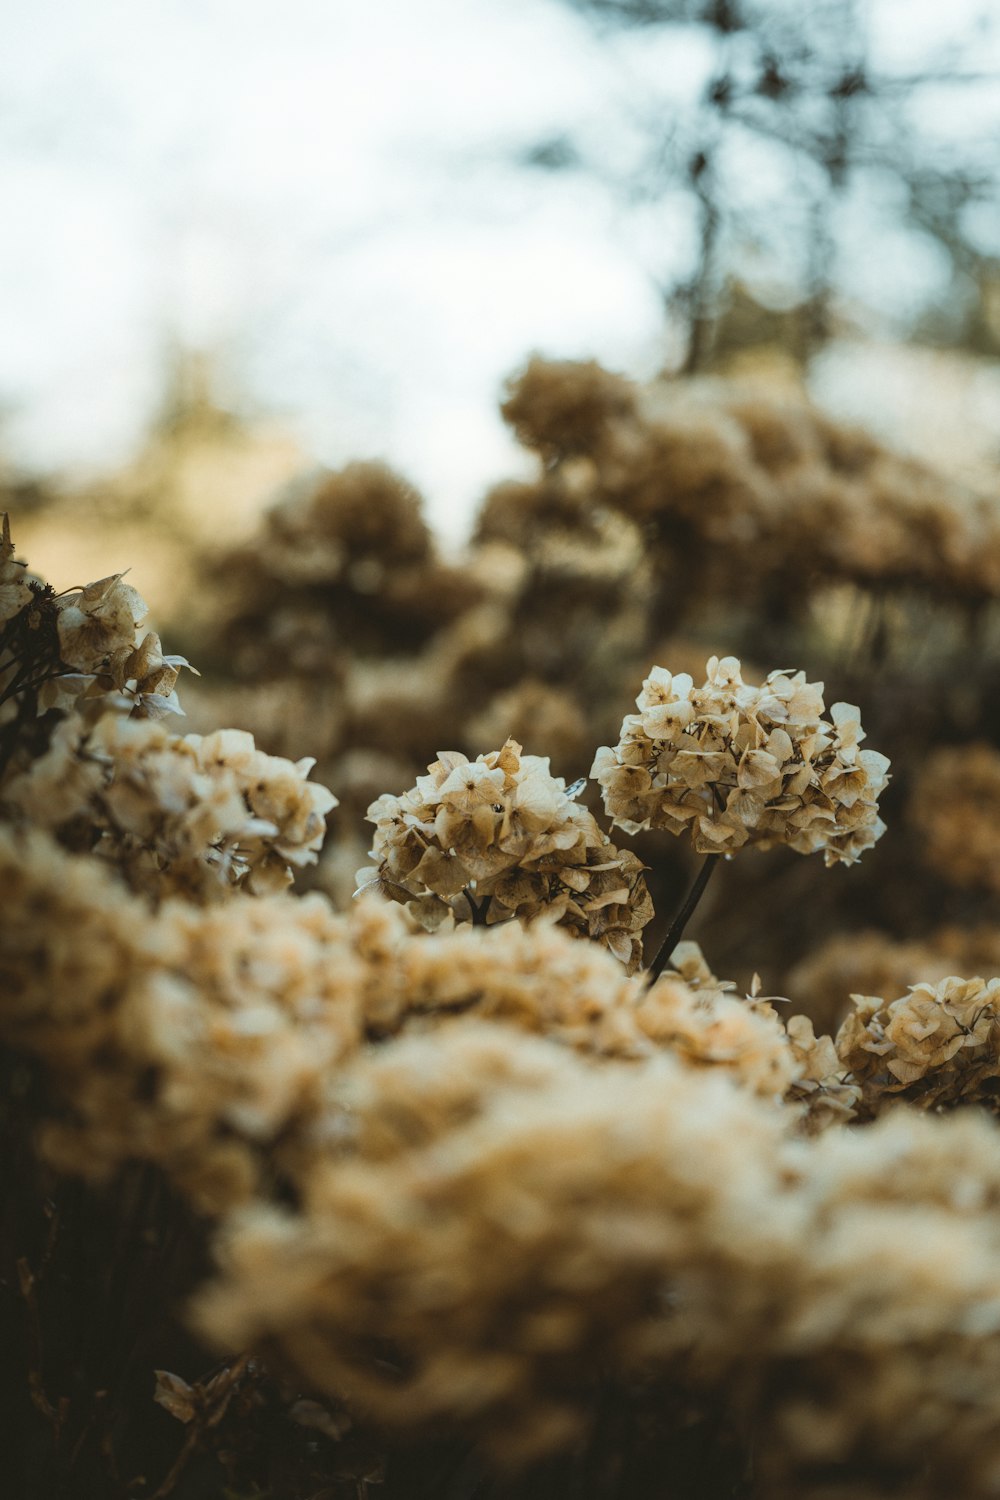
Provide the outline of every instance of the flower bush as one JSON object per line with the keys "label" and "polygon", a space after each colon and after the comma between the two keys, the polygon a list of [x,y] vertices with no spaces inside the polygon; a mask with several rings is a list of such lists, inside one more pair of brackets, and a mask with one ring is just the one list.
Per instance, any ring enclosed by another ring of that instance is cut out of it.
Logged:
{"label": "flower bush", "polygon": [[[8,1208],[3,1232],[4,1386],[15,1422],[10,1474],[24,1498],[115,1496],[455,1497],[655,1496],[816,1500],[995,1495],[1000,1464],[1000,1158],[997,883],[990,874],[991,694],[972,702],[965,641],[996,588],[992,511],[804,407],[706,383],[642,390],[599,368],[531,363],[504,406],[541,470],[488,496],[467,557],[440,558],[410,487],[377,464],[307,477],[280,498],[259,534],[213,565],[229,576],[180,643],[207,675],[165,650],[138,590],[119,573],[59,593],[18,560],[6,520],[0,545],[0,1039]],[[919,659],[908,639],[918,606],[951,612],[952,657]],[[723,871],[697,911],[684,895],[692,850]]]}

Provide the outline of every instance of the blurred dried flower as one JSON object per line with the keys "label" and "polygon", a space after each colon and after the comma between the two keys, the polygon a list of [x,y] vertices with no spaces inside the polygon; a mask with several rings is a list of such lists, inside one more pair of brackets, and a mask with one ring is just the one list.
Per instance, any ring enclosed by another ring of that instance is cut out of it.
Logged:
{"label": "blurred dried flower", "polygon": [[979,887],[1000,893],[1000,860],[997,853],[1000,836],[1000,750],[985,743],[939,748],[926,758],[913,783],[909,806],[910,820],[920,836],[921,857],[938,876],[960,887]]}
{"label": "blurred dried flower", "polygon": [[15,549],[11,537],[8,513],[4,511],[2,519],[2,533],[0,537],[0,624],[5,623],[20,613],[30,601],[32,596],[25,577],[25,565],[14,560]]}
{"label": "blurred dried flower", "polygon": [[762,1496],[829,1496],[829,1466],[849,1475],[852,1492],[883,1496],[886,1472],[900,1494],[988,1496],[1000,1457],[997,1348],[1000,1178],[993,1125],[974,1116],[948,1121],[898,1116],[862,1131],[832,1129],[814,1140],[793,1137],[774,1108],[730,1086],[717,1070],[699,1073],[663,1057],[639,1066],[593,1062],[464,1017],[444,1030],[357,1055],[338,1080],[337,1101],[343,1125],[334,1155],[310,1163],[297,1212],[252,1205],[225,1224],[218,1277],[196,1302],[199,1325],[222,1349],[269,1341],[317,1393],[347,1392],[390,1428],[420,1432],[427,1424],[486,1442],[501,1462],[514,1466],[580,1439],[596,1379],[662,1378],[680,1385],[692,1403],[714,1396],[747,1421],[763,1449],[754,1462]]}
{"label": "blurred dried flower", "polygon": [[627,379],[606,370],[596,362],[549,361],[535,356],[508,383],[507,396],[500,409],[522,444],[537,451],[546,462],[592,451],[599,446],[608,425],[632,414],[635,402],[634,386]]}

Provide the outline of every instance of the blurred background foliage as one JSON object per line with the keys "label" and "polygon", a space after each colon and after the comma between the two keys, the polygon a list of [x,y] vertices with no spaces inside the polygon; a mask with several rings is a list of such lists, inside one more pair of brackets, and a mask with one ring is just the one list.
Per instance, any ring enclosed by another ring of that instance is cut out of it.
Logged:
{"label": "blurred background foliage", "polygon": [[[878,8],[857,0],[621,0],[566,0],[607,39],[617,32],[631,33],[668,60],[671,47],[691,48],[702,60],[703,80],[694,96],[678,102],[666,67],[631,101],[636,148],[613,178],[625,201],[654,204],[684,197],[695,226],[689,266],[657,278],[666,314],[682,331],[681,369],[693,372],[747,347],[775,343],[803,361],[827,343],[867,270],[883,294],[907,258],[935,261],[940,275],[931,295],[890,296],[870,310],[916,341],[996,356],[1000,349],[996,121],[989,116],[998,75],[984,60],[984,45],[996,27],[987,10],[910,66],[887,68],[878,40]],[[569,134],[538,146],[528,160],[551,171],[603,170]],[[913,10],[912,30],[919,33],[921,14]]]}

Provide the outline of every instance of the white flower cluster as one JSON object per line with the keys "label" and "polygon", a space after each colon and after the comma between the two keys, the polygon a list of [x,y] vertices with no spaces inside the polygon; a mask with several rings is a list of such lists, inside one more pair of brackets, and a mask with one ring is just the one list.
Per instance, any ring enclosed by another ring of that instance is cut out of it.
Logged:
{"label": "white flower cluster", "polygon": [[338,802],[325,786],[306,780],[314,763],[309,757],[296,763],[259,751],[250,733],[224,729],[207,736],[171,734],[162,724],[105,712],[91,729],[80,716],[70,716],[56,729],[48,751],[3,790],[2,805],[21,819],[51,830],[72,845],[80,827],[88,830],[94,852],[115,866],[133,888],[161,900],[166,894],[183,894],[195,902],[215,900],[237,887],[259,895],[282,889],[292,881],[293,870],[315,862],[325,834],[325,816]]}
{"label": "white flower cluster", "polygon": [[878,798],[887,783],[888,758],[859,746],[864,737],[857,708],[843,702],[832,705],[829,722],[824,719],[823,684],[806,682],[804,673],[772,672],[761,687],[743,683],[738,659],[712,657],[707,664],[705,684],[696,688],[691,675],[654,667],[637,700],[638,713],[625,717],[618,746],[599,748],[591,772],[602,787],[606,812],[627,832],[660,827],[677,834],[689,833],[697,851],[728,854],[750,843],[766,848],[780,843],[806,854],[822,850],[827,864],[855,862],[885,831],[878,814]]}
{"label": "white flower cluster", "polygon": [[841,1062],[863,1086],[865,1104],[872,1113],[877,1112],[886,1096],[899,1095],[923,1108],[941,1109],[974,1102],[996,1113],[1000,1083],[1000,979],[964,978],[952,975],[935,984],[924,982],[911,986],[906,994],[891,1001],[859,995],[852,996],[853,1009],[838,1032],[836,1043]]}
{"label": "white flower cluster", "polygon": [[11,538],[9,516],[4,511],[0,525],[0,625],[14,618],[31,603],[32,595],[25,576],[25,565],[14,559],[14,546]]}
{"label": "white flower cluster", "polygon": [[551,777],[548,758],[523,754],[519,743],[509,739],[502,748],[471,763],[459,752],[443,752],[405,795],[380,797],[367,811],[377,830],[371,854],[378,866],[359,871],[359,886],[377,885],[385,894],[404,903],[428,926],[436,926],[452,911],[459,920],[471,914],[490,924],[516,917],[527,922],[544,913],[571,930],[600,941],[632,971],[641,961],[641,931],[653,913],[640,861],[632,852],[618,850],[601,830],[591,813],[573,800],[561,778]]}

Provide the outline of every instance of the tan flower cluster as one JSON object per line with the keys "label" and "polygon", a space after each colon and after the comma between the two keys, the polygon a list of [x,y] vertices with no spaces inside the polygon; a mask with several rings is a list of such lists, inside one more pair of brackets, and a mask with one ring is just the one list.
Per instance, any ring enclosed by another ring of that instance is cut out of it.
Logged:
{"label": "tan flower cluster", "polygon": [[202,907],[172,897],[154,912],[92,856],[68,853],[39,830],[0,830],[0,881],[5,892],[5,932],[0,947],[0,1037],[45,1062],[63,1107],[44,1129],[45,1150],[64,1170],[100,1178],[128,1159],[156,1162],[204,1210],[262,1193],[269,1174],[296,1165],[301,1171],[331,1140],[330,1089],[336,1090],[337,1069],[369,1039],[386,1045],[403,1032],[448,1026],[457,1015],[495,1024],[504,1036],[529,1033],[585,1056],[638,1065],[668,1053],[698,1070],[714,1069],[775,1105],[807,1079],[776,1012],[765,1002],[740,1002],[708,975],[696,949],[687,962],[692,984],[670,973],[649,990],[597,945],[574,942],[567,931],[543,923],[526,930],[517,923],[431,935],[414,929],[401,907],[372,898],[355,904],[347,917],[334,914],[322,898],[279,895]]}
{"label": "tan flower cluster", "polygon": [[362,567],[370,571],[354,578],[358,586],[372,592],[379,581],[371,570],[389,559],[399,562],[422,562],[432,551],[431,534],[420,512],[421,501],[415,490],[383,464],[355,462],[337,472],[308,475],[290,486],[268,516],[274,571],[289,583],[319,578],[328,581]]}
{"label": "tan flower cluster", "polygon": [[171,734],[160,724],[106,712],[90,727],[78,716],[68,717],[56,731],[47,752],[4,789],[3,802],[23,819],[58,833],[72,846],[89,847],[122,874],[132,887],[158,899],[173,892],[204,902],[237,887],[257,895],[282,889],[292,881],[293,870],[315,862],[324,837],[326,816],[337,800],[324,786],[307,781],[312,761],[292,762],[258,752],[251,735],[233,730],[183,737]]}
{"label": "tan flower cluster", "polygon": [[[0,549],[0,625],[0,774],[16,775],[32,767],[45,752],[54,729],[68,712],[90,722],[108,709],[140,719],[159,719],[168,714],[182,714],[175,687],[181,668],[194,670],[183,656],[165,655],[156,632],[138,633],[148,611],[142,597],[116,573],[74,591],[56,594],[50,585],[26,576],[24,565],[14,561],[9,522],[5,514]],[[60,800],[66,804],[69,793],[60,787]]]}
{"label": "tan flower cluster", "polygon": [[852,996],[854,1007],[837,1033],[836,1044],[842,1063],[862,1085],[865,1107],[873,1114],[892,1097],[901,1097],[927,1110],[970,1104],[984,1105],[995,1112],[1000,1108],[1000,979],[963,979],[952,975],[935,984],[915,983],[904,996],[889,1002],[876,997]]}
{"label": "tan flower cluster", "polygon": [[133,649],[137,629],[147,615],[147,606],[137,591],[122,581],[122,575],[110,575],[62,598],[59,611],[58,630],[61,657],[67,666],[78,672],[96,674],[113,660],[123,664]]}
{"label": "tan flower cluster", "polygon": [[0,947],[0,1030],[6,1043],[36,1055],[45,1062],[60,1105],[42,1133],[46,1154],[65,1171],[100,1179],[128,1160],[148,1160],[167,1168],[177,1185],[205,1211],[249,1197],[274,1170],[262,1153],[295,1118],[315,1107],[333,1065],[358,1044],[362,1033],[360,969],[343,925],[320,897],[277,896],[200,908],[182,900],[168,900],[155,913],[91,856],[68,854],[43,833],[0,830],[0,872],[8,917]]}
{"label": "tan flower cluster", "polygon": [[754,1493],[776,1499],[830,1496],[830,1473],[851,1478],[851,1493],[991,1496],[1000,1459],[1000,1229],[1000,1172],[993,1125],[972,1115],[950,1121],[895,1117],[861,1132],[835,1130],[813,1141],[790,1138],[777,1114],[715,1073],[701,1075],[663,1057],[639,1068],[593,1062],[467,1018],[429,1036],[415,1035],[353,1060],[338,1077],[334,1106],[341,1123],[328,1159],[311,1161],[298,1212],[252,1207],[230,1219],[223,1237],[220,1278],[198,1299],[198,1323],[221,1349],[273,1344],[313,1391],[344,1393],[390,1428],[455,1430],[489,1443],[501,1462],[512,1465],[579,1439],[598,1380],[662,1379],[692,1404],[715,1401],[754,1440]]}
{"label": "tan flower cluster", "polygon": [[636,397],[632,384],[595,362],[549,361],[537,357],[530,360],[522,373],[510,381],[501,411],[523,445],[538,452],[547,463],[595,451],[613,423],[634,416]]}
{"label": "tan flower cluster", "polygon": [[371,856],[377,863],[358,872],[361,888],[374,885],[391,898],[403,902],[431,928],[449,914],[496,923],[515,917],[526,922],[542,916],[603,944],[632,972],[641,962],[643,928],[653,914],[640,861],[632,852],[618,850],[600,829],[592,815],[568,794],[563,779],[551,777],[548,758],[523,754],[520,744],[509,739],[501,749],[471,761],[459,752],[445,752],[403,797],[384,796],[372,804],[368,816],[376,830]]}
{"label": "tan flower cluster", "polygon": [[1000,972],[1000,935],[992,928],[971,929],[945,928],[932,931],[922,940],[894,940],[882,932],[872,929],[836,934],[808,953],[788,974],[787,987],[792,1000],[826,1032],[834,1034],[850,1009],[850,995],[899,995],[916,982],[937,983],[954,973]]}
{"label": "tan flower cluster", "polygon": [[248,543],[215,559],[209,572],[213,593],[222,593],[208,631],[216,646],[232,655],[239,675],[257,678],[340,674],[350,655],[395,649],[408,656],[478,597],[479,589],[464,572],[439,558],[423,515],[420,495],[404,480],[380,462],[355,462],[338,471],[308,473],[288,487],[267,514],[258,535]]}
{"label": "tan flower cluster", "polygon": [[771,1097],[778,1086],[787,1105],[801,1107],[803,1127],[810,1135],[852,1119],[856,1112],[861,1089],[848,1077],[829,1035],[816,1035],[810,1017],[798,1013],[783,1020],[772,1001],[787,1004],[781,997],[763,998],[757,992],[759,978],[755,976],[751,992],[743,1000],[730,993],[736,985],[718,980],[708,967],[697,944],[682,941],[671,956],[674,969],[657,982],[647,994],[657,1004],[651,1034],[668,1041],[671,1052],[689,1063],[709,1064],[726,1070],[729,1077],[764,1097]]}
{"label": "tan flower cluster", "polygon": [[31,603],[32,595],[26,576],[25,564],[15,561],[15,548],[12,542],[8,512],[4,512],[2,518],[2,530],[0,534],[0,624],[5,624],[24,610]]}
{"label": "tan flower cluster", "polygon": [[618,746],[599,748],[591,773],[601,784],[606,812],[629,833],[653,827],[690,835],[695,848],[703,853],[731,853],[749,843],[765,849],[781,843],[805,855],[822,850],[827,864],[855,862],[885,831],[878,814],[878,796],[887,783],[887,757],[858,747],[864,737],[856,707],[842,703],[832,705],[831,722],[824,720],[823,684],[807,683],[804,673],[772,672],[761,687],[744,684],[737,659],[712,657],[707,664],[705,685],[697,689],[691,677],[655,667],[636,702],[640,713],[625,717]]}
{"label": "tan flower cluster", "polygon": [[397,906],[370,901],[351,914],[352,938],[367,967],[364,1014],[369,1037],[387,1039],[406,1028],[459,1015],[500,1022],[592,1056],[640,1061],[667,1051],[695,1068],[718,1068],[742,1087],[775,1102],[808,1076],[777,1012],[766,1000],[736,998],[732,985],[713,978],[694,943],[681,945],[685,962],[648,988],[640,977],[625,978],[619,964],[597,945],[572,942],[565,929],[542,922],[526,928],[513,921],[478,930],[466,926],[417,937],[407,927]]}
{"label": "tan flower cluster", "polygon": [[[534,360],[512,381],[502,410],[523,443],[537,451],[550,474],[585,461],[594,500],[650,527],[664,555],[681,548],[683,569],[706,570],[717,588],[739,587],[790,598],[816,578],[827,584],[834,578],[916,587],[955,599],[994,598],[1000,588],[1000,534],[991,500],[889,451],[864,434],[839,426],[800,398],[769,395],[733,380],[672,380],[640,387],[593,364]],[[719,554],[720,543],[730,549],[728,559]]]}
{"label": "tan flower cluster", "polygon": [[909,806],[910,821],[919,835],[922,860],[941,878],[959,887],[978,887],[1000,894],[1000,861],[997,844],[1000,837],[1000,751],[985,742],[937,749],[924,761],[913,783]]}

